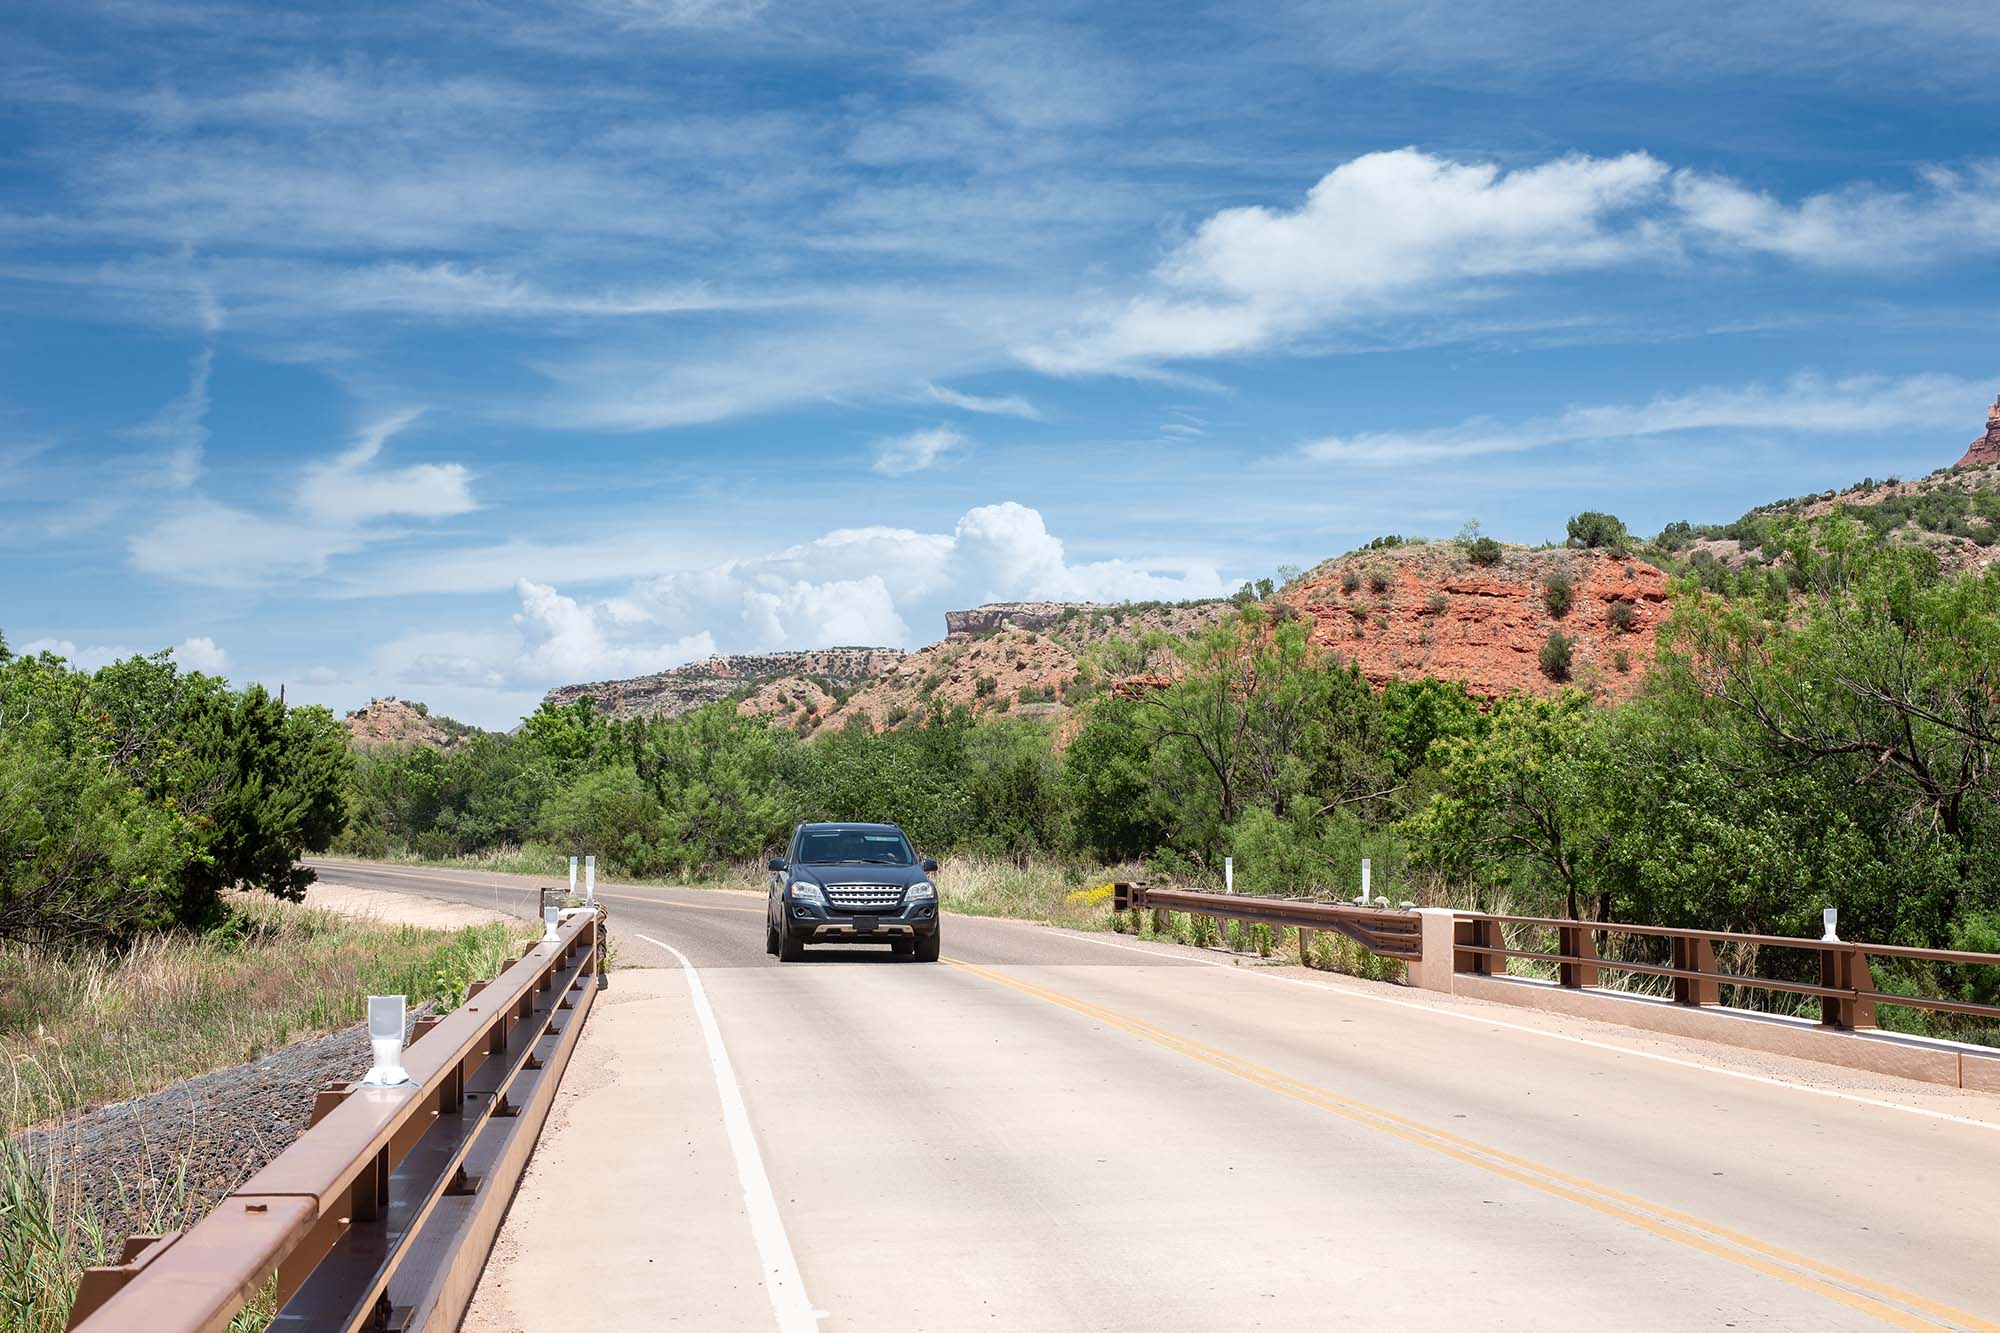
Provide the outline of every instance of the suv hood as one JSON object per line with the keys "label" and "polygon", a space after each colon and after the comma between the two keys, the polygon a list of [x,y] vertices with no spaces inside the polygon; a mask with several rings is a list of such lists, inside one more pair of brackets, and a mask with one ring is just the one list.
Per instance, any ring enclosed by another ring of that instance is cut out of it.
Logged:
{"label": "suv hood", "polygon": [[874,884],[906,887],[928,878],[920,866],[900,866],[877,864],[795,863],[792,873],[822,884]]}

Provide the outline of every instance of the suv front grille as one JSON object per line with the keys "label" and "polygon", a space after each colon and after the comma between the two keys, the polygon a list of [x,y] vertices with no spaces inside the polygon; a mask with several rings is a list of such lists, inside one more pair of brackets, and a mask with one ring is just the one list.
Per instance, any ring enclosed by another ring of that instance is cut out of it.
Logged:
{"label": "suv front grille", "polygon": [[891,885],[852,884],[826,885],[825,890],[830,906],[850,912],[875,912],[892,910],[899,906],[904,892],[903,887]]}

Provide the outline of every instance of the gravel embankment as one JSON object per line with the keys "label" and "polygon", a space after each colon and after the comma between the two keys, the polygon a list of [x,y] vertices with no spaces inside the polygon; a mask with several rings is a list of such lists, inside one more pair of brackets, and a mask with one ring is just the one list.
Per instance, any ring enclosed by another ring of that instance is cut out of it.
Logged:
{"label": "gravel embankment", "polygon": [[59,1202],[65,1211],[87,1208],[94,1213],[108,1238],[181,1226],[269,1162],[307,1128],[315,1092],[331,1083],[360,1079],[371,1062],[365,1025],[356,1025],[327,1036],[291,1045],[256,1061],[199,1076],[145,1097],[101,1108],[53,1128],[25,1133],[15,1140],[33,1162],[54,1161]]}

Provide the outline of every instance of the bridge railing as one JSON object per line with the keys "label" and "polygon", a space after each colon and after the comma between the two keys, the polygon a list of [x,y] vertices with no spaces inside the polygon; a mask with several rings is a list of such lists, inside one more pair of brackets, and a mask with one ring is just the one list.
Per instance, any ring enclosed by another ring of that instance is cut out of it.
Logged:
{"label": "bridge railing", "polygon": [[[1344,935],[1379,955],[1409,961],[1422,959],[1422,918],[1417,912],[1370,908],[1350,904],[1206,892],[1121,882],[1114,884],[1113,906],[1117,910],[1169,910],[1306,931],[1330,931]],[[1309,936],[1302,938],[1302,947],[1309,952]]]}
{"label": "bridge railing", "polygon": [[592,908],[573,910],[492,982],[476,982],[464,1004],[442,1017],[420,1020],[403,1060],[409,1086],[339,1085],[318,1094],[311,1125],[298,1139],[185,1232],[131,1238],[117,1265],[86,1271],[69,1326],[87,1333],[220,1333],[248,1303],[275,1300],[274,1329],[453,1329],[458,1326],[603,978],[603,913]]}
{"label": "bridge railing", "polygon": [[[2000,1020],[2000,1006],[1936,996],[1906,995],[1877,989],[1870,960],[1879,958],[2000,969],[2000,954],[1874,944],[1846,941],[1482,913],[1456,912],[1453,971],[1478,975],[1505,976],[1509,958],[1554,964],[1558,985],[1572,990],[1597,986],[1604,971],[1669,978],[1674,1002],[1691,1007],[1718,1005],[1722,986],[1810,997],[1819,1000],[1822,1026],[1846,1030],[1876,1027],[1877,1005],[1903,1006],[1936,1012]],[[1771,978],[1721,970],[1716,954],[1725,945],[1810,952],[1817,955],[1818,983]],[[1602,955],[1595,944],[1597,936],[1647,937],[1666,941],[1665,964]],[[1508,925],[1554,933],[1556,949],[1509,946],[1505,935]]]}

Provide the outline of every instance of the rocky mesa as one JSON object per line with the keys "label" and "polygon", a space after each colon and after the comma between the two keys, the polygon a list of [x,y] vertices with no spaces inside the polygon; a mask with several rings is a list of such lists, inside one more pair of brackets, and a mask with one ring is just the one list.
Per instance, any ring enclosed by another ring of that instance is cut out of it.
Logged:
{"label": "rocky mesa", "polygon": [[464,742],[472,729],[462,724],[432,717],[425,705],[390,696],[373,698],[366,707],[349,712],[343,720],[351,745],[360,749],[419,746],[439,750],[451,750]]}
{"label": "rocky mesa", "polygon": [[755,686],[782,679],[826,682],[839,687],[854,687],[895,669],[909,654],[896,648],[845,647],[815,650],[713,657],[672,669],[635,678],[556,687],[546,694],[543,703],[564,707],[580,698],[590,697],[598,713],[618,719],[677,716]]}
{"label": "rocky mesa", "polygon": [[1985,434],[1970,443],[1966,452],[1955,466],[1962,469],[1967,468],[2000,465],[2000,395],[1989,409]]}

